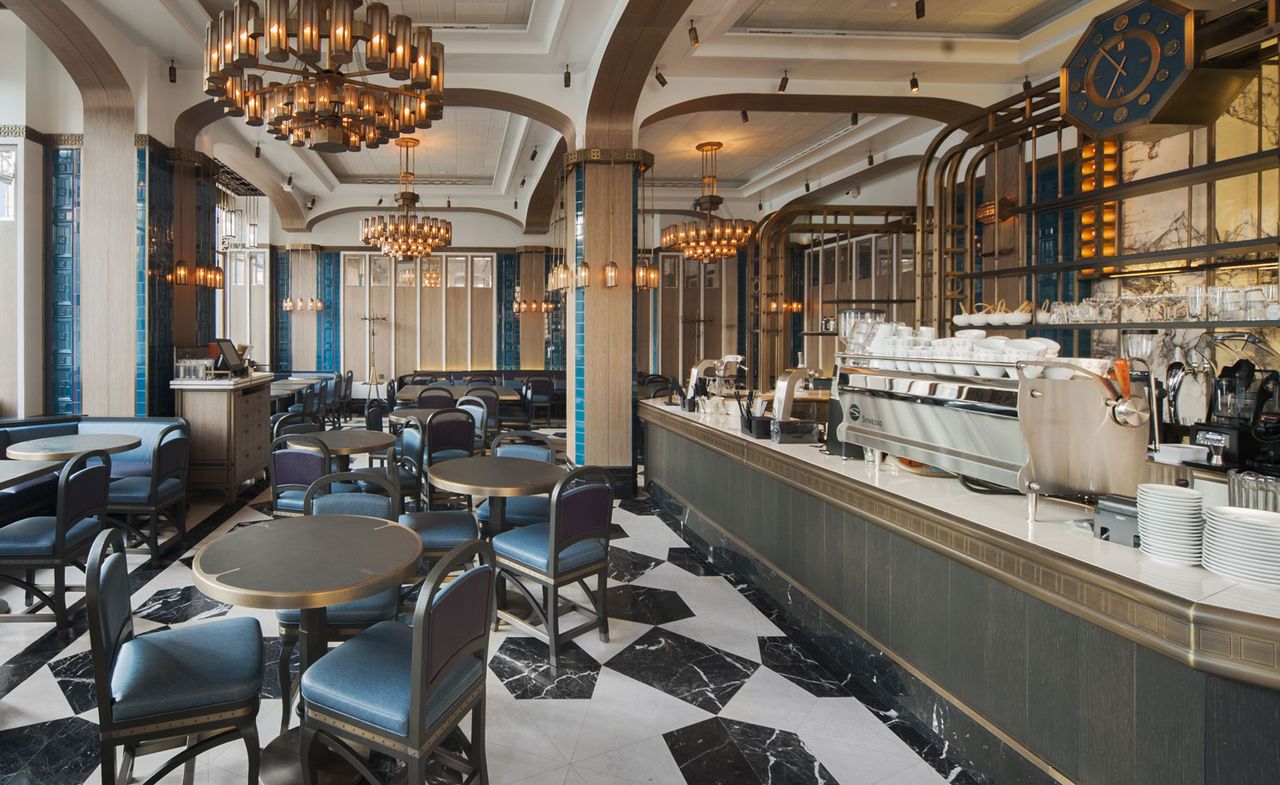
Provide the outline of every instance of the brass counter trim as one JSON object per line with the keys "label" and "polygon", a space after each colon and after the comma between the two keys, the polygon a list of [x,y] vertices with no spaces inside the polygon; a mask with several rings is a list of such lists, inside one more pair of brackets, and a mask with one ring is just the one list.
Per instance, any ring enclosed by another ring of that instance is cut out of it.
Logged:
{"label": "brass counter trim", "polygon": [[[910,540],[1135,643],[1206,672],[1273,689],[1280,689],[1280,621],[1244,612],[1206,606],[1085,565],[866,484],[784,456],[768,448],[652,406],[640,406],[641,419],[701,445]],[[804,586],[795,585],[814,597]]]}

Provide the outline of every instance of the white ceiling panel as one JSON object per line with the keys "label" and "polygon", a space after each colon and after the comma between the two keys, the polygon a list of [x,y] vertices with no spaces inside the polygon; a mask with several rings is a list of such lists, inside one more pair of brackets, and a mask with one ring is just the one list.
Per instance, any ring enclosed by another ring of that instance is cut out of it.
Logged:
{"label": "white ceiling panel", "polygon": [[927,0],[925,19],[916,20],[914,0],[754,0],[734,26],[739,29],[799,30],[812,31],[889,31],[902,33],[1016,35],[1025,33],[1047,20],[1079,4],[1080,0],[933,0]]}
{"label": "white ceiling panel", "polygon": [[[454,180],[489,184],[496,174],[503,143],[511,120],[510,113],[490,109],[463,107],[446,107],[444,118],[425,131],[419,131],[414,135],[423,142],[415,151],[415,175],[420,180]],[[400,172],[400,148],[390,143],[377,149],[323,155],[324,160],[341,182],[360,182],[366,180],[387,180],[397,178]]]}

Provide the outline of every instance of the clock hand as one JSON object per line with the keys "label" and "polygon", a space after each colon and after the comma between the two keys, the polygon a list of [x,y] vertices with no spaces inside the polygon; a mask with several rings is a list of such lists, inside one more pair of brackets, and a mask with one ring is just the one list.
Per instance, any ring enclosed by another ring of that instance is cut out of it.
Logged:
{"label": "clock hand", "polygon": [[1127,60],[1127,56],[1118,62],[1112,57],[1108,51],[1104,48],[1099,50],[1102,55],[1117,68],[1121,75],[1125,74],[1123,66]]}
{"label": "clock hand", "polygon": [[1107,99],[1111,98],[1120,77],[1126,73],[1123,67],[1124,63],[1127,62],[1127,56],[1121,59],[1120,63],[1117,64],[1117,71],[1109,88],[1106,94]]}

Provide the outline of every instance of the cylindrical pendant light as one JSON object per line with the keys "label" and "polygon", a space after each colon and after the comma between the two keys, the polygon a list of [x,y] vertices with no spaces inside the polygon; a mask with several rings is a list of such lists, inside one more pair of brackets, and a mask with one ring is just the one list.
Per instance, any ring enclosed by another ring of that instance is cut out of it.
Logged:
{"label": "cylindrical pendant light", "polygon": [[274,62],[284,62],[289,59],[288,24],[288,0],[266,0],[266,12],[264,36],[265,40],[264,55],[267,60]]}
{"label": "cylindrical pendant light", "polygon": [[221,74],[228,77],[237,76],[243,71],[234,64],[235,42],[235,26],[234,13],[223,11],[218,14],[219,38],[219,61]]}
{"label": "cylindrical pendant light", "polygon": [[332,66],[349,64],[353,59],[353,47],[352,28],[354,20],[352,0],[329,0],[329,33],[328,62]]}
{"label": "cylindrical pendant light", "polygon": [[403,81],[409,79],[411,70],[412,38],[412,21],[408,16],[398,15],[393,17],[391,27],[393,41],[388,60],[389,75],[393,80]]}
{"label": "cylindrical pendant light", "polygon": [[322,21],[320,0],[298,0],[298,17],[297,56],[304,61],[312,63],[318,62],[321,56],[321,29]]}
{"label": "cylindrical pendant light", "polygon": [[368,37],[365,47],[365,63],[372,70],[382,70],[386,68],[388,56],[389,19],[387,6],[380,2],[375,2],[368,5],[366,14]]}
{"label": "cylindrical pendant light", "polygon": [[604,266],[605,275],[604,284],[606,288],[614,288],[618,286],[619,269],[618,265],[612,259]]}
{"label": "cylindrical pendant light", "polygon": [[443,100],[444,88],[445,69],[444,47],[443,43],[434,40],[431,46],[431,72],[430,85],[427,90],[428,98],[435,103]]}
{"label": "cylindrical pendant light", "polygon": [[245,76],[243,100],[242,104],[244,108],[247,125],[255,127],[263,125],[264,121],[263,114],[263,96],[260,92],[262,88],[262,76],[255,74]]}
{"label": "cylindrical pendant light", "polygon": [[415,90],[425,90],[430,86],[432,67],[432,30],[428,27],[423,27],[415,31],[413,35],[413,55],[410,72],[410,87]]}
{"label": "cylindrical pendant light", "polygon": [[204,65],[203,70],[205,94],[217,98],[222,97],[225,93],[225,77],[221,74],[220,67],[221,55],[218,23],[211,20],[206,26]]}
{"label": "cylindrical pendant light", "polygon": [[578,263],[575,272],[575,284],[578,289],[590,288],[590,265],[585,261]]}
{"label": "cylindrical pendant light", "polygon": [[235,31],[233,59],[234,64],[241,69],[258,64],[258,40],[255,34],[257,28],[259,13],[258,4],[253,0],[236,0],[233,10]]}

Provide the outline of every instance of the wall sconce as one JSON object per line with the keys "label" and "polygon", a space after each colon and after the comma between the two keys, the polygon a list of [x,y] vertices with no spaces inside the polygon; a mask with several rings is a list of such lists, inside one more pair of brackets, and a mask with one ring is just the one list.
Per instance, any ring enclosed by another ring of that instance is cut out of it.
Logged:
{"label": "wall sconce", "polygon": [[174,268],[173,281],[175,285],[184,285],[188,284],[190,276],[190,269],[184,261],[178,261]]}
{"label": "wall sconce", "polygon": [[607,288],[616,288],[618,284],[619,267],[612,259],[605,266],[604,286]]}

